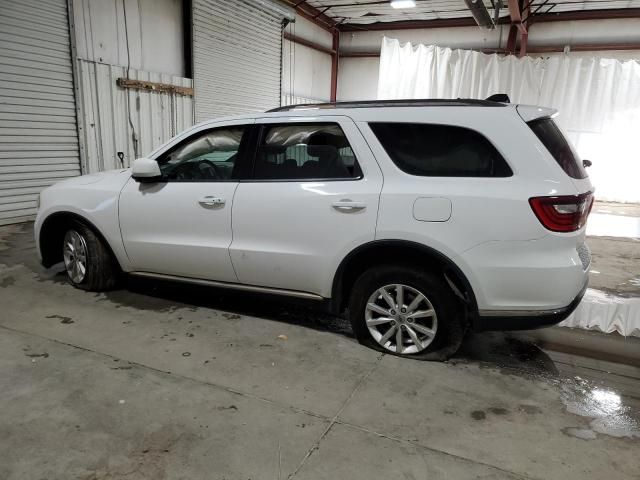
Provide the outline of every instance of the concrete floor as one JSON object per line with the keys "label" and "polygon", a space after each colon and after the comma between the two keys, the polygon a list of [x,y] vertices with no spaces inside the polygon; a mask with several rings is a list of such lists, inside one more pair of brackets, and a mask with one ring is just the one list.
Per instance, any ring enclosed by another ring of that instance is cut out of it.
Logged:
{"label": "concrete floor", "polygon": [[459,355],[448,363],[424,363],[383,355],[357,345],[344,321],[316,313],[304,305],[293,307],[282,301],[165,283],[134,282],[125,289],[103,294],[86,293],[70,287],[56,270],[44,271],[37,263],[29,224],[0,228],[0,479],[190,479],[429,479],[524,478],[547,479],[639,479],[640,464],[640,368],[630,365],[614,366],[545,350],[505,334],[470,335]]}
{"label": "concrete floor", "polygon": [[592,252],[592,263],[590,269],[589,287],[617,295],[629,297],[640,297],[640,239],[619,237],[589,237],[588,244]]}
{"label": "concrete floor", "polygon": [[[611,228],[606,236],[592,236],[587,240],[592,252],[592,264],[590,270],[589,287],[617,295],[626,296],[640,297],[640,237],[629,237],[611,236]],[[592,210],[592,214],[615,219],[625,218],[640,221],[640,204],[626,204],[607,202],[596,202]],[[589,227],[592,222],[591,215],[589,221]]]}

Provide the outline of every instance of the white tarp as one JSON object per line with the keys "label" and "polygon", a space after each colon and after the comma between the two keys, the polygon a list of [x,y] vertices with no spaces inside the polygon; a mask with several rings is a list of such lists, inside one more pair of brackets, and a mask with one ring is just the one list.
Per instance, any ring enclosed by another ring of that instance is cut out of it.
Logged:
{"label": "white tarp", "polygon": [[541,58],[489,55],[467,50],[454,50],[435,46],[402,44],[397,40],[384,37],[382,43],[378,88],[378,99],[425,98],[485,98],[496,93],[508,93],[512,102],[552,107],[560,111],[558,121],[571,138],[581,156],[594,161],[589,173],[596,187],[596,198],[603,200],[630,202],[640,202],[640,189],[637,184],[640,174],[640,64],[636,61],[621,62],[613,59],[591,58],[563,55]]}

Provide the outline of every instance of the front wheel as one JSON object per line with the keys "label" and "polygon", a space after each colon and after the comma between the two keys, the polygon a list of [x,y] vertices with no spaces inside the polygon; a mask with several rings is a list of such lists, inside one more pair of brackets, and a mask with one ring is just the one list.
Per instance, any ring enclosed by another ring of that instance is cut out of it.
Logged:
{"label": "front wheel", "polygon": [[118,278],[118,268],[109,250],[103,241],[93,231],[83,224],[77,223],[69,227],[65,233],[62,246],[64,263],[69,283],[78,288],[89,291],[102,291],[114,288]]}
{"label": "front wheel", "polygon": [[386,353],[426,360],[446,360],[458,350],[465,333],[464,310],[446,282],[433,273],[406,266],[382,266],[365,271],[356,281],[349,301],[349,317],[356,337],[360,343]]}

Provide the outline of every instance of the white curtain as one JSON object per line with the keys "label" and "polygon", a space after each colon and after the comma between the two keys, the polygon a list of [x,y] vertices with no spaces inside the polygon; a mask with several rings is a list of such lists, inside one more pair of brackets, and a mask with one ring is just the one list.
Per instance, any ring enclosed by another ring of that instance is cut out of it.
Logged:
{"label": "white curtain", "polygon": [[564,321],[558,325],[567,327],[601,331],[605,333],[611,333],[616,332],[624,336],[633,336],[640,337],[640,298],[613,296],[598,290],[588,289],[582,301],[574,312]]}
{"label": "white curtain", "polygon": [[430,45],[415,45],[384,37],[382,43],[378,88],[378,99],[427,98],[485,98],[496,93],[507,93],[512,102],[552,107],[561,111],[557,120],[567,133],[582,157],[594,161],[589,173],[596,188],[596,198],[603,200],[640,203],[640,63],[636,61],[621,62],[613,59],[591,58],[563,55],[541,58],[489,55],[467,50],[453,50]]}

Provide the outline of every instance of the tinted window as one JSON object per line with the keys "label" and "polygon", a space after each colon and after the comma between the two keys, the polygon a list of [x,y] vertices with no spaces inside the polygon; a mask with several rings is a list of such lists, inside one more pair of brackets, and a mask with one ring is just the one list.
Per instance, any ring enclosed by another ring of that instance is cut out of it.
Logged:
{"label": "tinted window", "polygon": [[361,177],[361,173],[353,152],[341,128],[336,124],[328,124],[311,124],[265,125],[257,151],[254,175],[255,179],[289,180],[312,179],[345,179]]}
{"label": "tinted window", "polygon": [[454,126],[427,124],[395,123],[371,123],[370,127],[394,163],[406,173],[419,176],[476,177],[507,177],[512,175],[512,171],[498,151],[483,135],[470,129]]}
{"label": "tinted window", "polygon": [[564,171],[573,178],[579,179],[586,178],[587,174],[582,162],[559,128],[551,118],[545,118],[528,122],[529,126],[551,154]]}
{"label": "tinted window", "polygon": [[235,165],[244,131],[244,127],[219,128],[218,129],[196,134],[187,140],[182,142],[158,160],[163,177],[167,180],[182,181],[222,181],[231,179]]}

